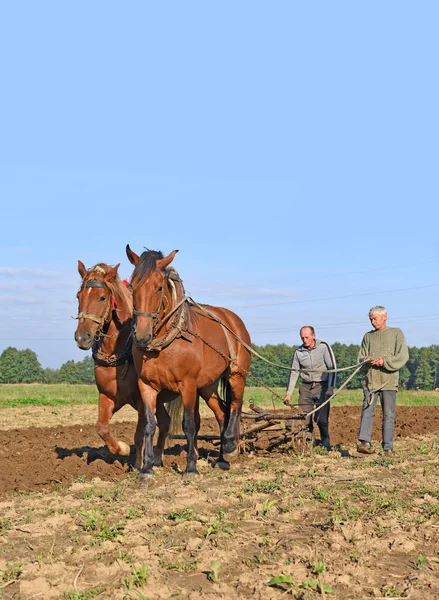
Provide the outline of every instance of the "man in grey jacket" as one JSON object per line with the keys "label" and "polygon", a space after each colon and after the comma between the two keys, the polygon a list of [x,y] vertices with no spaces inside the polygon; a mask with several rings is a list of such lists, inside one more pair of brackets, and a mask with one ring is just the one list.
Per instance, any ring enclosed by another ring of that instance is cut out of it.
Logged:
{"label": "man in grey jacket", "polygon": [[[331,346],[325,342],[316,339],[314,327],[310,326],[303,326],[300,330],[302,345],[298,347],[293,356],[292,368],[286,392],[285,401],[289,402],[300,372],[302,380],[299,390],[299,406],[302,411],[307,413],[321,405],[332,396],[336,381],[336,372],[329,373],[321,371],[336,370],[336,362]],[[319,427],[322,447],[330,449],[329,422],[329,415],[330,403],[328,403],[306,420],[306,424],[309,434],[313,432],[313,420]]]}

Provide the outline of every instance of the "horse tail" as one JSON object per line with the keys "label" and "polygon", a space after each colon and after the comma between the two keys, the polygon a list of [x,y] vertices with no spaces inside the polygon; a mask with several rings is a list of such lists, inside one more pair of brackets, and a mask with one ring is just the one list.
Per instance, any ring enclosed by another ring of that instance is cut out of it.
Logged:
{"label": "horse tail", "polygon": [[168,435],[175,435],[183,433],[182,429],[182,425],[183,411],[184,409],[181,396],[178,396],[175,400],[165,403],[165,407],[171,419],[169,433]]}

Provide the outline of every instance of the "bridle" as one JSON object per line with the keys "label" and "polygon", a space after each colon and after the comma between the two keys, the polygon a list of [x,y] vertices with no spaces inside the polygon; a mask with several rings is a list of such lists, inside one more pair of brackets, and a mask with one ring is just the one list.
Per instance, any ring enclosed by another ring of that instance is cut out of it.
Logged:
{"label": "bridle", "polygon": [[82,285],[79,291],[83,290],[85,288],[97,288],[108,289],[110,293],[107,306],[103,317],[95,314],[86,312],[81,312],[77,315],[76,319],[80,319],[82,318],[91,320],[98,324],[99,328],[96,336],[102,335],[100,333],[108,319],[111,313],[112,303],[112,291],[105,282],[96,280],[90,280]]}
{"label": "bridle", "polygon": [[133,308],[134,325],[136,321],[136,317],[140,316],[145,317],[149,317],[153,319],[153,327],[152,325],[153,332],[156,328],[159,320],[160,312],[166,298],[164,294],[165,280],[166,276],[164,272],[157,268],[153,271],[162,274],[162,286],[160,301],[157,309],[154,313],[148,312],[138,311]]}

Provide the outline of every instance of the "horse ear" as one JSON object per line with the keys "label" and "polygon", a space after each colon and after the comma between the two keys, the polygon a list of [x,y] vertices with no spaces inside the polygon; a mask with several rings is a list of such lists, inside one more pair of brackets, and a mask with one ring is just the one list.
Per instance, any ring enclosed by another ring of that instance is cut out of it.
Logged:
{"label": "horse ear", "polygon": [[133,252],[130,248],[129,244],[127,244],[126,248],[126,252],[128,259],[131,263],[131,264],[135,265],[137,264],[139,260],[139,256]]}
{"label": "horse ear", "polygon": [[159,269],[163,269],[167,267],[173,260],[178,250],[174,250],[166,257],[157,261],[157,266]]}
{"label": "horse ear", "polygon": [[84,277],[87,272],[87,270],[85,266],[82,262],[83,261],[78,260],[78,271],[82,279],[84,279]]}
{"label": "horse ear", "polygon": [[120,263],[119,263],[114,267],[110,268],[105,277],[105,280],[109,281],[113,281],[115,278],[117,274]]}

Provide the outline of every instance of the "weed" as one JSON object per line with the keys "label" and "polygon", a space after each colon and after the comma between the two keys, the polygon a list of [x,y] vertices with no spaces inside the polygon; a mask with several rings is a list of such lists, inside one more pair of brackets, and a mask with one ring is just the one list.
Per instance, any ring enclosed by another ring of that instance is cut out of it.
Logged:
{"label": "weed", "polygon": [[248,494],[257,493],[269,493],[283,489],[282,478],[282,473],[278,473],[275,480],[265,480],[258,482],[251,481],[246,484],[243,489],[243,492]]}
{"label": "weed", "polygon": [[4,519],[0,519],[0,535],[4,534],[8,531],[12,529],[13,525],[13,523],[11,519],[7,518],[2,518]]}
{"label": "weed", "polygon": [[81,495],[82,499],[86,500],[95,497],[96,493],[96,490],[92,487],[88,487],[84,489],[83,488]]}
{"label": "weed", "polygon": [[117,556],[114,557],[115,560],[119,560],[130,563],[134,560],[132,556],[127,553],[126,553],[121,550],[119,550]]}
{"label": "weed", "polygon": [[22,568],[22,563],[11,563],[7,561],[4,569],[0,570],[2,574],[1,577],[1,581],[5,583],[16,581],[22,573],[21,566]]}
{"label": "weed", "polygon": [[328,490],[321,488],[316,488],[312,490],[312,497],[321,502],[325,502],[329,500],[330,498],[330,493]]}
{"label": "weed", "polygon": [[424,565],[427,559],[426,558],[426,557],[420,554],[419,553],[417,561],[415,563],[415,568],[417,569],[421,569]]}
{"label": "weed", "polygon": [[217,515],[217,518],[212,521],[209,526],[205,535],[205,538],[208,539],[212,535],[216,535],[220,533],[224,533],[231,534],[231,528],[234,526],[230,523],[224,522],[224,513],[220,510]]}
{"label": "weed", "polygon": [[88,600],[94,598],[102,593],[106,589],[102,587],[98,588],[91,589],[81,592],[64,592],[63,600]]}
{"label": "weed", "polygon": [[219,560],[214,560],[210,562],[210,569],[207,573],[207,578],[210,582],[215,583],[218,581],[219,572],[221,564]]}
{"label": "weed", "polygon": [[147,506],[143,504],[141,506],[131,507],[126,511],[126,518],[129,519],[134,519],[143,517],[146,514],[147,510]]}
{"label": "weed", "polygon": [[187,521],[192,521],[197,520],[195,513],[190,509],[185,508],[183,509],[175,510],[168,514],[167,518],[177,523],[181,523]]}
{"label": "weed", "polygon": [[310,564],[311,571],[314,575],[318,575],[324,572],[326,568],[326,565],[321,561],[311,561]]}
{"label": "weed", "polygon": [[433,517],[438,517],[439,515],[439,505],[427,502],[426,502],[420,506],[421,516],[420,521],[422,522],[426,520],[428,520]]}
{"label": "weed", "polygon": [[138,569],[132,565],[131,568],[131,575],[123,576],[121,580],[121,587],[125,588],[126,590],[130,591],[134,588],[138,588],[144,586],[148,582],[150,574],[147,565],[143,563]]}
{"label": "weed", "polygon": [[91,533],[98,541],[111,540],[115,540],[121,533],[124,527],[120,524],[116,524],[109,526],[106,520],[107,514],[105,512],[101,517],[94,508],[90,511],[80,510],[80,514],[85,518],[81,525],[84,531]]}
{"label": "weed", "polygon": [[198,566],[198,561],[195,559],[182,559],[174,561],[170,561],[163,558],[160,562],[160,566],[167,570],[171,570],[179,572],[188,572],[197,570]]}
{"label": "weed", "polygon": [[272,509],[279,501],[280,500],[275,499],[271,499],[267,498],[262,505],[257,511],[257,514],[261,516],[265,516],[269,514],[269,513]]}

